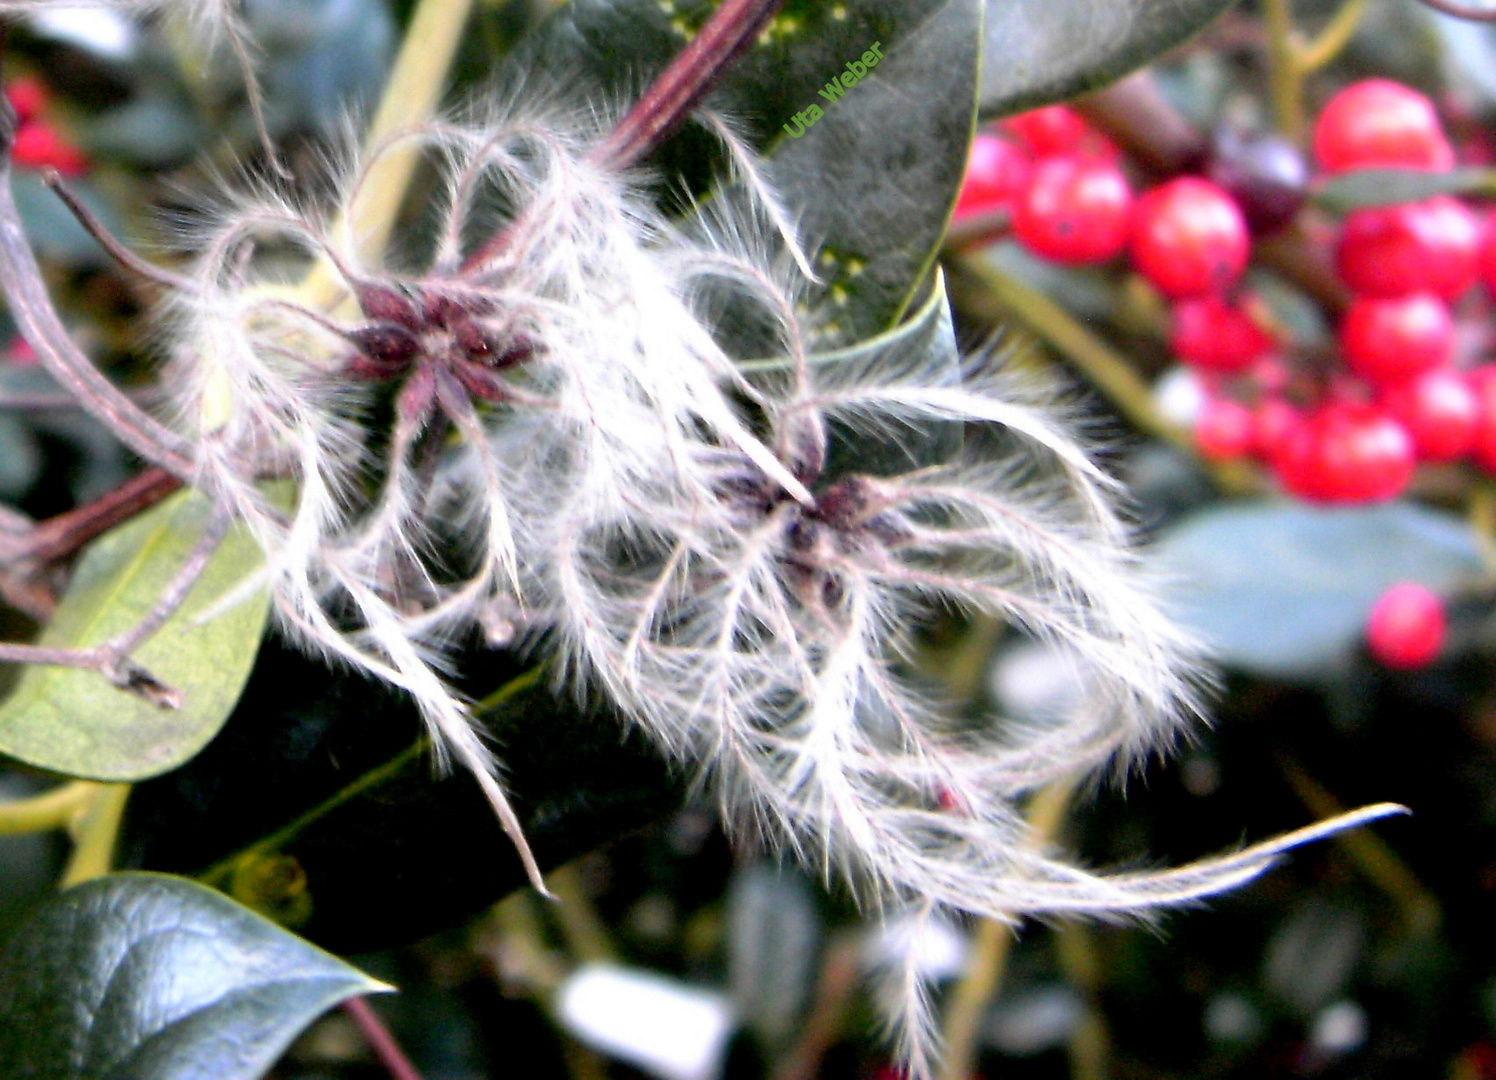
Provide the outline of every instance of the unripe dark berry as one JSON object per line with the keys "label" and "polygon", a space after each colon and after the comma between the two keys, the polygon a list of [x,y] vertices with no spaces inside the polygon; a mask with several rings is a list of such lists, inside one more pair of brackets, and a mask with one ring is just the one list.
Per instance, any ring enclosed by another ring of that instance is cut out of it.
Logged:
{"label": "unripe dark berry", "polygon": [[1314,155],[1320,169],[1329,174],[1364,168],[1400,168],[1444,171],[1453,167],[1454,155],[1430,99],[1412,88],[1384,79],[1368,79],[1344,88],[1327,103],[1317,119],[1313,135]]}
{"label": "unripe dark berry", "polygon": [[1245,406],[1229,398],[1212,397],[1207,399],[1196,418],[1193,432],[1196,448],[1204,459],[1212,461],[1228,461],[1246,457],[1253,449],[1253,433],[1252,411]]}
{"label": "unripe dark berry", "polygon": [[1049,157],[1036,164],[1028,187],[1016,204],[1013,223],[1014,233],[1027,248],[1039,256],[1059,263],[1078,264],[1103,261],[1119,254],[1125,245],[1133,195],[1123,174],[1109,162],[1076,156]]}
{"label": "unripe dark berry", "polygon": [[1427,291],[1453,301],[1476,281],[1481,228],[1474,214],[1461,202],[1445,195],[1419,202],[1362,209],[1349,214],[1344,222],[1337,252],[1337,265],[1342,279],[1355,292],[1375,296],[1396,296],[1415,291]]}
{"label": "unripe dark berry", "polygon": [[1437,658],[1445,640],[1447,623],[1443,601],[1435,592],[1420,584],[1408,582],[1390,587],[1376,602],[1368,619],[1366,634],[1370,653],[1383,665],[1394,670],[1409,671],[1426,667]]}
{"label": "unripe dark berry", "polygon": [[1285,139],[1270,133],[1244,133],[1225,127],[1216,136],[1207,168],[1207,177],[1236,201],[1252,233],[1270,233],[1293,220],[1305,200],[1308,177],[1307,163],[1296,148]]}
{"label": "unripe dark berry", "polygon": [[1478,419],[1478,406],[1475,394],[1464,374],[1451,368],[1437,368],[1386,390],[1381,399],[1383,405],[1405,428],[1412,437],[1417,455],[1422,461],[1439,462],[1456,460],[1470,451],[1473,445]]}
{"label": "unripe dark berry", "polygon": [[1239,305],[1228,303],[1215,295],[1178,301],[1173,308],[1170,344],[1174,353],[1181,361],[1198,370],[1226,374],[1238,374],[1248,370],[1273,347],[1273,339]]}
{"label": "unripe dark berry", "polygon": [[1391,386],[1446,364],[1453,356],[1455,345],[1455,328],[1448,306],[1438,298],[1428,293],[1413,293],[1406,296],[1391,298],[1357,297],[1346,311],[1340,327],[1341,348],[1348,367],[1358,375],[1380,388]]}
{"label": "unripe dark berry", "polygon": [[1180,177],[1142,195],[1134,209],[1130,243],[1134,265],[1165,295],[1176,298],[1223,292],[1235,282],[1245,268],[1250,251],[1250,241],[1243,216],[1232,198],[1211,182],[1197,177]]}
{"label": "unripe dark berry", "polygon": [[1383,411],[1367,403],[1330,401],[1320,406],[1284,440],[1272,462],[1281,483],[1292,494],[1311,501],[1331,503],[1365,503],[1390,499],[1404,491],[1415,470],[1416,460],[1412,439],[1404,428]]}
{"label": "unripe dark berry", "polygon": [[961,189],[954,210],[954,219],[959,220],[976,214],[1011,208],[1013,201],[1026,187],[1032,167],[1029,154],[1013,142],[990,134],[978,133],[973,140]]}

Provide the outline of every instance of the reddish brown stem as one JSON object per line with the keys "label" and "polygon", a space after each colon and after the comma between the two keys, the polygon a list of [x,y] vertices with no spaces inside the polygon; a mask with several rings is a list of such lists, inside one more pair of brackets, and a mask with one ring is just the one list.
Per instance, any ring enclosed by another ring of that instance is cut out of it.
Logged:
{"label": "reddish brown stem", "polygon": [[393,1080],[422,1080],[421,1075],[405,1055],[397,1042],[364,997],[355,997],[344,1002],[341,1007],[352,1019]]}
{"label": "reddish brown stem", "polygon": [[[704,96],[719,82],[735,59],[746,50],[775,14],[784,0],[725,0],[608,136],[592,152],[595,163],[612,169],[626,169],[642,161],[674,131]],[[508,230],[501,231],[464,262],[464,269],[483,266],[497,257],[508,242]]]}
{"label": "reddish brown stem", "polygon": [[641,161],[678,126],[706,93],[721,79],[734,59],[749,46],[778,10],[783,0],[726,0],[594,153],[599,164],[625,169]]}
{"label": "reddish brown stem", "polygon": [[70,556],[93,539],[155,505],[182,487],[182,481],[163,469],[152,467],[141,472],[110,492],[80,507],[40,522],[18,545],[18,555],[35,565],[42,566]]}

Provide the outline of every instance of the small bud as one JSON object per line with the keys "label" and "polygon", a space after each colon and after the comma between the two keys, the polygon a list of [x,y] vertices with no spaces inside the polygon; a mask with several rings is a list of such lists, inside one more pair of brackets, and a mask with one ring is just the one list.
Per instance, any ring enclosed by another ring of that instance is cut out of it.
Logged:
{"label": "small bud", "polygon": [[382,377],[390,377],[402,372],[421,351],[420,341],[410,331],[397,324],[389,322],[379,322],[353,331],[349,336],[359,350],[362,357],[371,362],[372,369],[382,373]]}
{"label": "small bud", "polygon": [[358,286],[356,292],[358,302],[366,317],[377,323],[392,323],[407,330],[416,331],[422,323],[416,307],[407,297],[397,290],[377,285]]}

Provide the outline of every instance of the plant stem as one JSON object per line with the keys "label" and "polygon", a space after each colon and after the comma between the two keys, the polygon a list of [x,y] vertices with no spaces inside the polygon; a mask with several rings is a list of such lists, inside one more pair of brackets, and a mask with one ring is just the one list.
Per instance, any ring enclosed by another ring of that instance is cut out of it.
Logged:
{"label": "plant stem", "polygon": [[74,831],[76,845],[61,882],[62,889],[107,874],[111,868],[124,811],[132,786],[127,783],[92,784],[90,796],[77,821]]}
{"label": "plant stem", "polygon": [[98,784],[91,781],[74,780],[33,797],[0,803],[0,835],[12,835],[47,831],[70,826],[90,802]]}
{"label": "plant stem", "polygon": [[360,996],[348,999],[340,1007],[354,1022],[369,1045],[393,1080],[422,1080],[421,1075],[406,1056],[396,1040],[365,998]]}
{"label": "plant stem", "polygon": [[1367,0],[1344,0],[1337,12],[1314,39],[1296,50],[1295,61],[1297,72],[1300,78],[1326,66],[1336,58],[1352,38],[1367,8]]}
{"label": "plant stem", "polygon": [[723,77],[734,59],[750,46],[781,5],[782,0],[725,0],[598,148],[594,158],[603,166],[624,169],[635,165],[656,148],[680,124],[708,91]]}
{"label": "plant stem", "polygon": [[[183,486],[181,480],[162,469],[153,467],[138,474],[111,491],[82,506],[39,522],[17,545],[19,560],[42,566],[70,557],[90,541],[157,504]],[[18,556],[5,552],[0,561],[11,561]]]}
{"label": "plant stem", "polygon": [[1206,140],[1163,96],[1151,71],[1144,69],[1103,90],[1078,100],[1075,105],[1082,114],[1157,178],[1168,177],[1198,166],[1207,152]]}
{"label": "plant stem", "polygon": [[[991,918],[983,918],[978,922],[965,973],[952,992],[941,1033],[945,1051],[940,1080],[970,1080],[974,1072],[981,1021],[1001,982],[1015,936],[1014,926]],[[1039,847],[1056,836],[1068,810],[1073,782],[1062,781],[1050,785],[1038,792],[1030,802],[1026,815],[1031,829],[1029,842]]]}
{"label": "plant stem", "polygon": [[547,875],[547,884],[557,901],[555,915],[571,958],[578,963],[603,962],[617,962],[620,956],[584,883],[575,860],[558,868]]}
{"label": "plant stem", "polygon": [[1292,18],[1291,0],[1262,0],[1264,20],[1268,38],[1268,60],[1270,91],[1278,132],[1293,143],[1302,142],[1304,130],[1302,91],[1302,75],[1298,59],[1298,44]]}
{"label": "plant stem", "polygon": [[1127,361],[1048,296],[985,262],[969,257],[958,260],[961,271],[974,277],[1018,320],[1080,368],[1087,378],[1107,395],[1130,421],[1142,431],[1187,450],[1191,448],[1187,434],[1163,418],[1154,407],[1150,388]]}
{"label": "plant stem", "polygon": [[[378,106],[362,143],[367,156],[398,133],[419,127],[433,117],[446,86],[448,75],[474,6],[474,0],[419,0]],[[352,204],[345,208],[330,232],[350,235],[350,246],[360,260],[377,261],[386,247],[420,157],[419,147],[390,147],[373,160]],[[310,273],[299,290],[312,306],[331,311],[346,295],[330,265],[322,261]]]}

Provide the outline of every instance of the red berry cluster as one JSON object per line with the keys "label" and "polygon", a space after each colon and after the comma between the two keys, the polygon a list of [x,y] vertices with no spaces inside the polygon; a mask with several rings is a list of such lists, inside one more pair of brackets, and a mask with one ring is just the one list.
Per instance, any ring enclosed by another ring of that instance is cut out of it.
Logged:
{"label": "red berry cluster", "polygon": [[[1012,233],[1033,255],[1068,265],[1098,263],[1123,255],[1169,304],[1171,353],[1194,372],[1207,393],[1194,425],[1198,450],[1213,461],[1254,457],[1268,464],[1288,493],[1317,502],[1365,502],[1391,498],[1405,489],[1420,461],[1445,462],[1467,457],[1496,472],[1496,365],[1467,370],[1456,363],[1461,337],[1456,316],[1478,278],[1496,293],[1496,214],[1483,222],[1469,206],[1453,197],[1358,210],[1346,216],[1335,242],[1335,265],[1354,299],[1338,317],[1338,355],[1334,364],[1297,363],[1293,339],[1241,282],[1253,252],[1253,236],[1278,229],[1298,214],[1308,171],[1293,149],[1277,138],[1226,133],[1218,142],[1199,175],[1179,175],[1135,196],[1117,149],[1071,108],[1054,106],[1005,121],[996,132],[978,134],[957,209],[957,219],[996,209],[1010,213]],[[1323,177],[1367,167],[1448,171],[1456,157],[1431,102],[1415,89],[1375,78],[1348,86],[1325,105],[1313,130],[1313,161]]]}
{"label": "red berry cluster", "polygon": [[5,95],[17,115],[18,124],[11,152],[11,159],[18,166],[34,169],[54,169],[64,177],[81,177],[88,169],[88,161],[82,150],[46,121],[43,115],[50,101],[50,94],[39,80],[29,77],[21,77],[10,81],[5,87]]}

